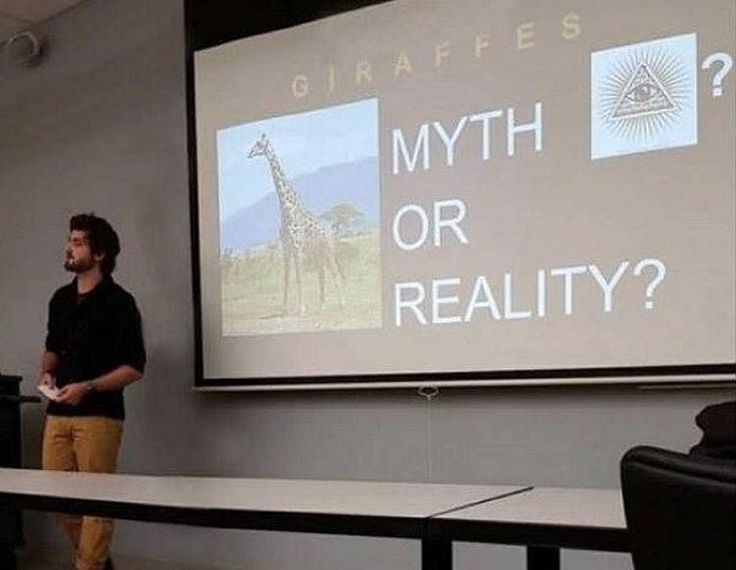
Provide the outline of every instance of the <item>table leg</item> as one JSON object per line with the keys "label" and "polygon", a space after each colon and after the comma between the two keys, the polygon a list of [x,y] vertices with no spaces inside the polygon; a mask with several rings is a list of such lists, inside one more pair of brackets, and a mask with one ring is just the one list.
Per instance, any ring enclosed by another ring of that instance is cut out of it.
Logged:
{"label": "table leg", "polygon": [[422,542],[421,566],[423,570],[452,570],[452,541],[441,539],[424,538]]}
{"label": "table leg", "polygon": [[560,570],[560,553],[559,548],[551,547],[527,546],[527,570]]}

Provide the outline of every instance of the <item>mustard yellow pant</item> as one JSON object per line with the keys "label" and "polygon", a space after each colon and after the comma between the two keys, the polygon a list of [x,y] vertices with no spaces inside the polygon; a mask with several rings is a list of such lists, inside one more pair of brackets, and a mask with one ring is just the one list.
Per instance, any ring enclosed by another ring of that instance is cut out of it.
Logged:
{"label": "mustard yellow pant", "polygon": [[[101,473],[113,473],[116,469],[118,452],[121,440],[123,421],[115,419],[97,416],[88,416],[67,417],[49,415],[46,419],[43,439],[42,458],[43,469],[50,470],[73,471]],[[72,544],[75,552],[77,570],[101,570],[109,554],[109,546],[112,538],[114,523],[112,519],[97,517],[73,515],[62,515],[62,525]]]}

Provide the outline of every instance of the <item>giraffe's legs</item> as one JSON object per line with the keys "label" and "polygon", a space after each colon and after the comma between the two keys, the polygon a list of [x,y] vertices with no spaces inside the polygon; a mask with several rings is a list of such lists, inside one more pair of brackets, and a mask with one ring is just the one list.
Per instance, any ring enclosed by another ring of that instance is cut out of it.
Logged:
{"label": "giraffe's legs", "polygon": [[319,286],[320,294],[320,310],[324,309],[325,293],[324,294],[325,287],[325,271],[324,267],[321,263],[318,269]]}
{"label": "giraffe's legs", "polygon": [[343,288],[343,284],[344,278],[336,259],[334,248],[330,248],[327,253],[325,261],[325,264],[328,268],[332,276],[337,291],[341,309],[345,309],[345,298]]}
{"label": "giraffe's legs", "polygon": [[282,309],[285,314],[287,310],[288,295],[289,283],[289,276],[292,257],[292,253],[290,249],[284,247],[283,255],[284,265],[284,275],[283,296]]}
{"label": "giraffe's legs", "polygon": [[340,307],[344,308],[345,304],[341,280],[342,274],[339,267],[336,262],[334,248],[331,243],[326,241],[320,245],[319,249],[316,253],[316,259],[318,272],[320,293],[320,309],[324,309],[325,299],[325,287],[326,273],[329,272],[335,285],[339,299]]}
{"label": "giraffe's legs", "polygon": [[294,259],[295,273],[297,288],[297,294],[299,309],[302,316],[306,314],[306,310],[304,302],[302,293],[301,276],[301,256],[297,250],[294,255]]}

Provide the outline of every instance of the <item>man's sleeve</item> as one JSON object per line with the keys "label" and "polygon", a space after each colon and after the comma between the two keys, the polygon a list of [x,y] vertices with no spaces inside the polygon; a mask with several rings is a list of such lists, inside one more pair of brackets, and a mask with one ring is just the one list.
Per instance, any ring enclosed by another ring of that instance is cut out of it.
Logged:
{"label": "man's sleeve", "polygon": [[61,343],[61,337],[59,327],[59,318],[55,300],[57,295],[54,295],[50,301],[48,306],[47,325],[47,331],[45,343],[45,350],[58,355],[62,352]]}
{"label": "man's sleeve", "polygon": [[128,365],[143,373],[145,368],[146,356],[143,338],[142,329],[141,317],[134,300],[131,296],[122,304],[116,324],[117,328],[116,341],[116,350],[119,366]]}

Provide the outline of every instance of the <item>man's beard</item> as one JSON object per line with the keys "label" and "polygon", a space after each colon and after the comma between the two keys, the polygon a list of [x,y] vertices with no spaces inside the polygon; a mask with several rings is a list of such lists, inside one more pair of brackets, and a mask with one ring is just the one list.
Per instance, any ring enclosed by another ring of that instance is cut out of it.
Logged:
{"label": "man's beard", "polygon": [[75,260],[71,258],[66,258],[64,264],[64,268],[68,271],[78,274],[85,272],[94,267],[94,261],[90,258],[84,258]]}

